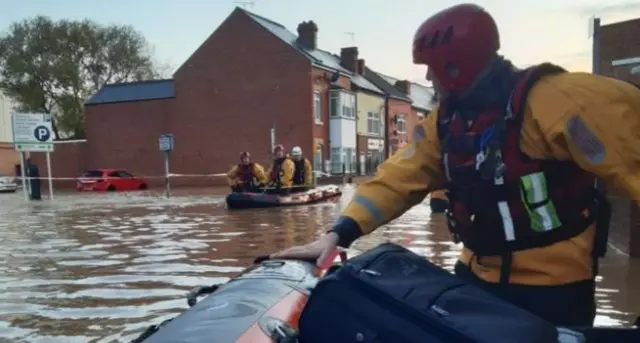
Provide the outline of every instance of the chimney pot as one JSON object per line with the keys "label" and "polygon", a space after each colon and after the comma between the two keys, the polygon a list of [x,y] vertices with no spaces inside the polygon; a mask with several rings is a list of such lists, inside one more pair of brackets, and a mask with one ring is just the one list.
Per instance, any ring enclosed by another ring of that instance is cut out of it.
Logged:
{"label": "chimney pot", "polygon": [[341,49],[340,59],[343,66],[348,70],[354,73],[357,73],[358,61],[358,56],[359,52],[357,47],[346,47]]}
{"label": "chimney pot", "polygon": [[404,94],[408,96],[412,95],[411,94],[410,90],[411,84],[411,82],[407,80],[399,80],[401,81],[397,81],[394,85],[395,88],[399,90]]}
{"label": "chimney pot", "polygon": [[318,28],[315,22],[311,21],[303,21],[298,25],[297,30],[298,34],[297,43],[306,49],[313,50],[317,49],[317,36]]}

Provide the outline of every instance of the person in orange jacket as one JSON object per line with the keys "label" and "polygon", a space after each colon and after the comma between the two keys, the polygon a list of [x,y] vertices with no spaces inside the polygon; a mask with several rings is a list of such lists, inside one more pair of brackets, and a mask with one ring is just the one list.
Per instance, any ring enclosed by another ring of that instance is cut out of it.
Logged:
{"label": "person in orange jacket", "polygon": [[287,155],[283,145],[279,144],[273,148],[274,160],[268,172],[269,182],[269,186],[275,189],[277,193],[287,193],[290,191],[293,184],[293,177],[295,166],[292,160]]}
{"label": "person in orange jacket", "polygon": [[352,200],[329,232],[311,243],[286,249],[271,256],[278,258],[317,258],[320,262],[338,246],[347,247],[355,240],[396,218],[424,199],[430,191],[447,188],[450,204],[449,227],[455,240],[465,245],[454,269],[457,275],[559,326],[592,326],[595,315],[595,279],[598,259],[606,249],[606,228],[610,210],[607,200],[593,187],[597,176],[606,182],[608,187],[624,190],[636,201],[640,196],[640,90],[629,83],[604,76],[566,71],[560,67],[547,63],[520,70],[498,54],[500,43],[497,25],[491,15],[476,4],[461,4],[446,9],[426,19],[418,28],[413,41],[413,62],[426,66],[440,99],[438,108],[414,128],[411,143],[381,165],[372,181],[361,184]]}
{"label": "person in orange jacket", "polygon": [[266,183],[267,179],[264,169],[260,164],[251,161],[251,155],[247,152],[242,152],[240,155],[240,163],[232,167],[232,169],[227,173],[228,183],[233,192],[251,192],[262,186]]}

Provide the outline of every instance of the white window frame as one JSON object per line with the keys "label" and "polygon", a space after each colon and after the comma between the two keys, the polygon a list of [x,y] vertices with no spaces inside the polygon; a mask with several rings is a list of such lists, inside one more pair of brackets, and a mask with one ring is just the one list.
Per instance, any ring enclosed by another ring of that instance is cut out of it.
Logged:
{"label": "white window frame", "polygon": [[333,90],[329,92],[330,116],[332,118],[340,118],[342,115],[342,107],[340,102],[341,98],[341,93],[342,92]]}
{"label": "white window frame", "polygon": [[355,94],[348,92],[340,90],[332,90],[329,95],[330,111],[330,117],[333,118],[356,119],[356,101]]}
{"label": "white window frame", "polygon": [[396,131],[401,134],[407,133],[406,132],[406,115],[404,114],[396,114]]}
{"label": "white window frame", "polygon": [[313,95],[313,102],[314,120],[315,124],[321,125],[323,124],[322,117],[321,95],[320,91],[316,90]]}
{"label": "white window frame", "polygon": [[382,126],[381,113],[379,112],[372,112],[372,111],[367,113],[367,133],[371,135],[381,136],[382,132]]}

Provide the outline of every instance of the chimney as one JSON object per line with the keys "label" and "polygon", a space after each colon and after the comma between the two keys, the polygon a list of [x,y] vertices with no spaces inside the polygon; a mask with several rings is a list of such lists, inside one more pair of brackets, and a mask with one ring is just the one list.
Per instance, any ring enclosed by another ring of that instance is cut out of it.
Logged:
{"label": "chimney", "polygon": [[303,47],[309,50],[313,50],[317,49],[317,36],[318,28],[314,21],[304,21],[298,25],[297,30],[298,34],[297,43]]}
{"label": "chimney", "polygon": [[397,81],[394,85],[395,88],[399,90],[404,94],[408,96],[410,96],[411,92],[410,91],[411,83],[407,80],[400,80],[402,81]]}
{"label": "chimney", "polygon": [[365,64],[365,60],[363,59],[358,59],[357,62],[357,73],[364,76],[365,74],[366,67]]}
{"label": "chimney", "polygon": [[347,47],[341,49],[340,59],[343,66],[348,70],[354,73],[357,73],[358,61],[358,47]]}

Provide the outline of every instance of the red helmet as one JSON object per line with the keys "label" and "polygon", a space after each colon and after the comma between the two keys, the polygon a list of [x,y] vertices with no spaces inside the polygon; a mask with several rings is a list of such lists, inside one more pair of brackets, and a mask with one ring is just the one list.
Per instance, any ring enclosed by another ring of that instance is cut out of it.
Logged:
{"label": "red helmet", "polygon": [[415,64],[426,64],[443,88],[451,92],[458,92],[467,89],[493,58],[500,47],[500,42],[498,28],[493,18],[480,6],[473,4],[461,4],[446,9],[435,14],[422,23],[416,32],[413,42],[413,59]]}
{"label": "red helmet", "polygon": [[274,146],[273,151],[274,153],[278,151],[284,151],[284,146],[282,144],[278,144]]}

